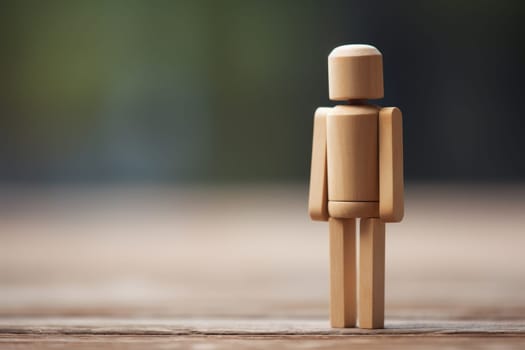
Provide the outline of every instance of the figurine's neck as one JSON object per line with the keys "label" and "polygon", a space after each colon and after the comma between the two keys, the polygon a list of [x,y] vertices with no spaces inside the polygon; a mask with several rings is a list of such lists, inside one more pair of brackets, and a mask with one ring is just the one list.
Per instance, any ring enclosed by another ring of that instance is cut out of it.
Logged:
{"label": "figurine's neck", "polygon": [[368,100],[364,99],[350,99],[352,100],[348,100],[348,104],[351,105],[366,105],[368,104]]}

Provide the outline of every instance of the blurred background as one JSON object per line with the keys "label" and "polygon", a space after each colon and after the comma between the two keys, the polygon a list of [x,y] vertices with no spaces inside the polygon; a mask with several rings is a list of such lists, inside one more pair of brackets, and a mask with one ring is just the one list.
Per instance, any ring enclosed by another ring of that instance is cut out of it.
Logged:
{"label": "blurred background", "polygon": [[525,179],[522,99],[525,55],[523,18],[525,7],[522,1],[447,1],[90,1],[1,1],[0,13],[0,182],[25,184],[74,183],[176,183],[306,182],[309,172],[313,113],[316,107],[334,105],[327,97],[327,55],[335,46],[350,43],[368,43],[377,46],[384,54],[385,98],[377,103],[386,106],[399,106],[404,113],[406,177],[408,181],[514,181]]}
{"label": "blurred background", "polygon": [[306,211],[313,115],[316,107],[335,105],[328,99],[327,56],[334,47],[354,42],[376,45],[384,54],[385,98],[374,103],[400,107],[404,114],[406,217],[402,223],[387,226],[387,319],[455,318],[522,319],[525,314],[525,234],[525,186],[523,88],[525,77],[525,1],[56,1],[0,1],[0,316],[200,316],[301,317],[328,320],[328,229],[326,223],[311,223]]}

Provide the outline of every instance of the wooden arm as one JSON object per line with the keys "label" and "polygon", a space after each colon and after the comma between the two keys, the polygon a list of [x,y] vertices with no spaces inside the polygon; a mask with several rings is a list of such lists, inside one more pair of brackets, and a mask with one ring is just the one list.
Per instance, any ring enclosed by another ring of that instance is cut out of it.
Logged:
{"label": "wooden arm", "polygon": [[382,108],[379,113],[379,195],[380,219],[385,222],[400,222],[404,214],[404,191],[403,168],[403,147],[402,124],[402,115],[400,110],[395,107],[389,107],[387,108]]}
{"label": "wooden arm", "polygon": [[317,221],[328,221],[328,207],[327,184],[326,144],[326,117],[331,108],[320,107],[316,110],[314,118],[314,125],[311,168],[309,196],[309,201],[308,208],[311,219]]}

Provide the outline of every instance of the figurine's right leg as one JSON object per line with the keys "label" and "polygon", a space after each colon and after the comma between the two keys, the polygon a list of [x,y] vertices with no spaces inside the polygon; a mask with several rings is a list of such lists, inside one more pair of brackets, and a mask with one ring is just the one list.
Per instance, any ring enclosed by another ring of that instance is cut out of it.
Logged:
{"label": "figurine's right leg", "polygon": [[335,328],[355,327],[356,323],[356,219],[343,219],[329,218],[330,244],[330,316],[331,326]]}
{"label": "figurine's right leg", "polygon": [[359,253],[360,257],[360,277],[359,286],[360,290],[359,299],[359,326],[362,328],[375,329],[384,327],[384,296],[385,274],[385,224],[378,218],[362,218],[360,224],[360,249]]}

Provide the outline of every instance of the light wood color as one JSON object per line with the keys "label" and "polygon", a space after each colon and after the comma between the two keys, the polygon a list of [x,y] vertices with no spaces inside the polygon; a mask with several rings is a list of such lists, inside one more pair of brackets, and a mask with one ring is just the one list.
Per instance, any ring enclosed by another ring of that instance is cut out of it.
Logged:
{"label": "light wood color", "polygon": [[[346,247],[349,243],[343,233],[348,230],[355,236],[355,218],[361,218],[359,323],[362,328],[382,328],[384,321],[385,222],[400,222],[404,214],[402,115],[398,108],[382,108],[367,104],[366,99],[383,98],[383,78],[382,55],[375,47],[368,45],[344,45],[333,49],[328,58],[329,90],[330,99],[348,101],[350,105],[341,105],[331,108],[319,108],[315,114],[309,205],[309,213],[313,220],[330,220],[331,294],[331,323],[333,327],[349,327],[354,324],[356,314],[349,315],[346,286],[349,282],[345,269],[352,269],[355,278],[355,251]],[[352,228],[345,226],[352,221]]]}
{"label": "light wood color", "polygon": [[356,223],[355,219],[341,219],[329,218],[330,244],[330,322],[332,327],[336,328],[355,327],[356,323],[356,260]]}
{"label": "light wood color", "polygon": [[349,218],[372,217],[379,217],[379,202],[347,202],[329,201],[328,205],[328,209],[330,217],[341,218]]}
{"label": "light wood color", "polygon": [[379,183],[380,193],[380,218],[385,222],[400,222],[404,215],[404,191],[403,168],[403,146],[402,123],[402,115],[400,109],[393,107],[382,108],[379,113]]}
{"label": "light wood color", "polygon": [[326,118],[331,108],[325,108],[321,107],[316,110],[314,117],[314,124],[311,169],[309,195],[309,214],[312,220],[321,221],[328,221],[327,192],[327,180],[326,149]]}
{"label": "light wood color", "polygon": [[328,201],[379,201],[378,156],[378,108],[370,105],[349,105],[347,106],[337,106],[330,110],[327,119],[327,156],[328,178]]}
{"label": "light wood color", "polygon": [[340,101],[359,99],[375,99],[383,97],[383,79],[382,56],[378,49],[369,45],[345,45],[336,48],[331,52],[328,58],[329,88],[329,95],[331,100]]}
{"label": "light wood color", "polygon": [[384,324],[384,292],[385,270],[385,225],[380,219],[374,218],[360,219],[360,239],[359,252],[360,256],[359,273],[359,327],[368,329],[383,328]]}

